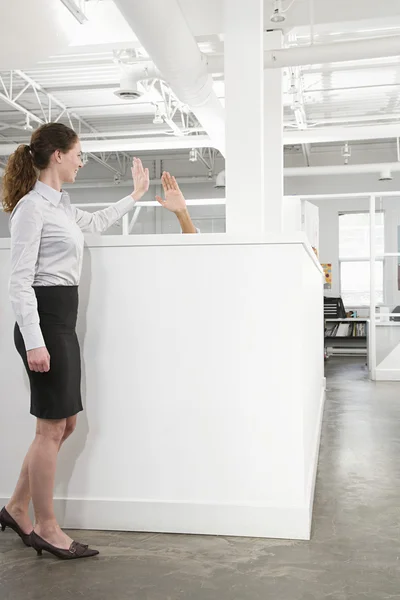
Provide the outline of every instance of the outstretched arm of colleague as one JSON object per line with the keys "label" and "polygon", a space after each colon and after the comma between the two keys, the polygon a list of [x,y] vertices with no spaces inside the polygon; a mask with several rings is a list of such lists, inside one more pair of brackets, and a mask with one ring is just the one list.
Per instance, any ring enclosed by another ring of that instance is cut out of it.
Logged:
{"label": "outstretched arm of colleague", "polygon": [[199,233],[199,230],[194,226],[187,208],[186,201],[179,187],[175,177],[171,176],[169,172],[164,172],[162,176],[162,183],[165,197],[164,199],[159,196],[156,196],[156,200],[160,203],[161,206],[174,213],[178,219],[183,233]]}

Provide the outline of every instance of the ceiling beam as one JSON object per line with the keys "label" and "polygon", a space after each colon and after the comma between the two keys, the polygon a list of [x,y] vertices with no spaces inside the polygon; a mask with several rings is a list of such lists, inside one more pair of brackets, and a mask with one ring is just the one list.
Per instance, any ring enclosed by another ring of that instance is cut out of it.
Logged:
{"label": "ceiling beam", "polygon": [[[160,138],[138,139],[97,140],[81,140],[83,151],[88,153],[109,152],[136,152],[156,150],[172,150],[213,147],[211,139],[207,136],[184,136],[180,137],[174,136]],[[0,144],[0,155],[7,156],[14,152],[17,146],[16,144]]]}
{"label": "ceiling beam", "polygon": [[40,125],[44,123],[44,121],[33,113],[27,109],[16,102],[12,100],[4,94],[0,92],[0,100],[10,106],[14,109],[26,115],[30,120],[39,124]]}
{"label": "ceiling beam", "polygon": [[400,136],[400,124],[384,124],[380,125],[353,126],[349,127],[344,126],[340,127],[335,126],[329,127],[316,127],[305,130],[284,131],[284,145],[290,145],[315,143],[329,143],[347,141],[358,141],[369,140],[388,139],[395,138]]}
{"label": "ceiling beam", "polygon": [[396,172],[400,172],[400,162],[394,163],[382,163],[342,165],[329,165],[314,167],[303,167],[285,168],[284,173],[285,177],[300,177],[307,176],[330,175],[363,174],[381,173],[383,171]]}
{"label": "ceiling beam", "polygon": [[[327,143],[387,139],[395,139],[400,136],[400,124],[384,124],[382,125],[371,125],[348,127],[316,127],[303,130],[297,130],[285,131],[283,135],[284,145],[293,145]],[[211,139],[206,135],[150,137],[146,139],[136,138],[127,138],[88,140],[82,139],[82,147],[84,152],[131,152],[172,150],[213,147]],[[0,155],[6,156],[11,154],[17,148],[16,144],[7,144],[0,144]]]}

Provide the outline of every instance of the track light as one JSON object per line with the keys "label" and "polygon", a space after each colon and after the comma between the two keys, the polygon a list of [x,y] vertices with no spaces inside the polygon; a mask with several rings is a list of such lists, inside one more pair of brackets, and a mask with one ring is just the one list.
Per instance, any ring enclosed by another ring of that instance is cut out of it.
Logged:
{"label": "track light", "polygon": [[274,0],[274,7],[273,12],[270,19],[272,23],[281,23],[285,21],[286,17],[282,10],[282,7],[281,0]]}
{"label": "track light", "polygon": [[223,170],[219,173],[218,173],[214,187],[217,188],[225,188],[226,186],[226,179],[225,170]]}
{"label": "track light", "polygon": [[83,24],[88,21],[88,20],[86,16],[79,7],[73,0],[61,0],[61,1],[64,5],[80,24]]}
{"label": "track light", "polygon": [[24,126],[23,127],[24,130],[27,131],[32,131],[33,129],[32,125],[30,123],[30,118],[28,114],[26,114],[26,121]]}
{"label": "track light", "polygon": [[341,151],[342,156],[344,159],[344,164],[347,165],[348,165],[349,161],[349,159],[351,156],[351,149],[349,146],[348,142],[346,142]]}
{"label": "track light", "polygon": [[155,114],[153,120],[153,124],[163,124],[163,118],[160,110],[158,106],[156,106]]}
{"label": "track light", "polygon": [[379,181],[390,181],[393,179],[392,174],[390,169],[386,169],[382,170],[379,177]]}
{"label": "track light", "polygon": [[189,161],[192,162],[197,162],[197,150],[194,148],[192,148],[189,153]]}

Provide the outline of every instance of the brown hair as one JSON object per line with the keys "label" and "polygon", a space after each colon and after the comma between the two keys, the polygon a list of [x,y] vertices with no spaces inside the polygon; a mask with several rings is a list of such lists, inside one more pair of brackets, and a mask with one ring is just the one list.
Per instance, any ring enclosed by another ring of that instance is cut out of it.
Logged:
{"label": "brown hair", "polygon": [[79,139],[74,130],[60,123],[49,123],[41,126],[32,134],[30,145],[20,145],[17,149],[9,158],[3,178],[2,193],[2,203],[5,212],[12,212],[19,200],[32,190],[37,180],[39,171],[46,169],[49,165],[52,154],[57,150],[67,153]]}

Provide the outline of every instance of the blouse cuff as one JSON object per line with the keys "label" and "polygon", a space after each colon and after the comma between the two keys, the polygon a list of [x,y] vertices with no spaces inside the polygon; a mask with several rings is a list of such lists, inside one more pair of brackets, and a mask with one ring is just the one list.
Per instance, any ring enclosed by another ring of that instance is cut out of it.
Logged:
{"label": "blouse cuff", "polygon": [[132,210],[136,203],[136,202],[130,195],[123,198],[117,202],[113,205],[116,209],[117,210],[120,217],[124,216],[125,214],[131,210]]}
{"label": "blouse cuff", "polygon": [[45,343],[44,340],[39,323],[34,323],[29,325],[24,326],[20,326],[20,331],[24,340],[26,352],[36,348],[45,347]]}

